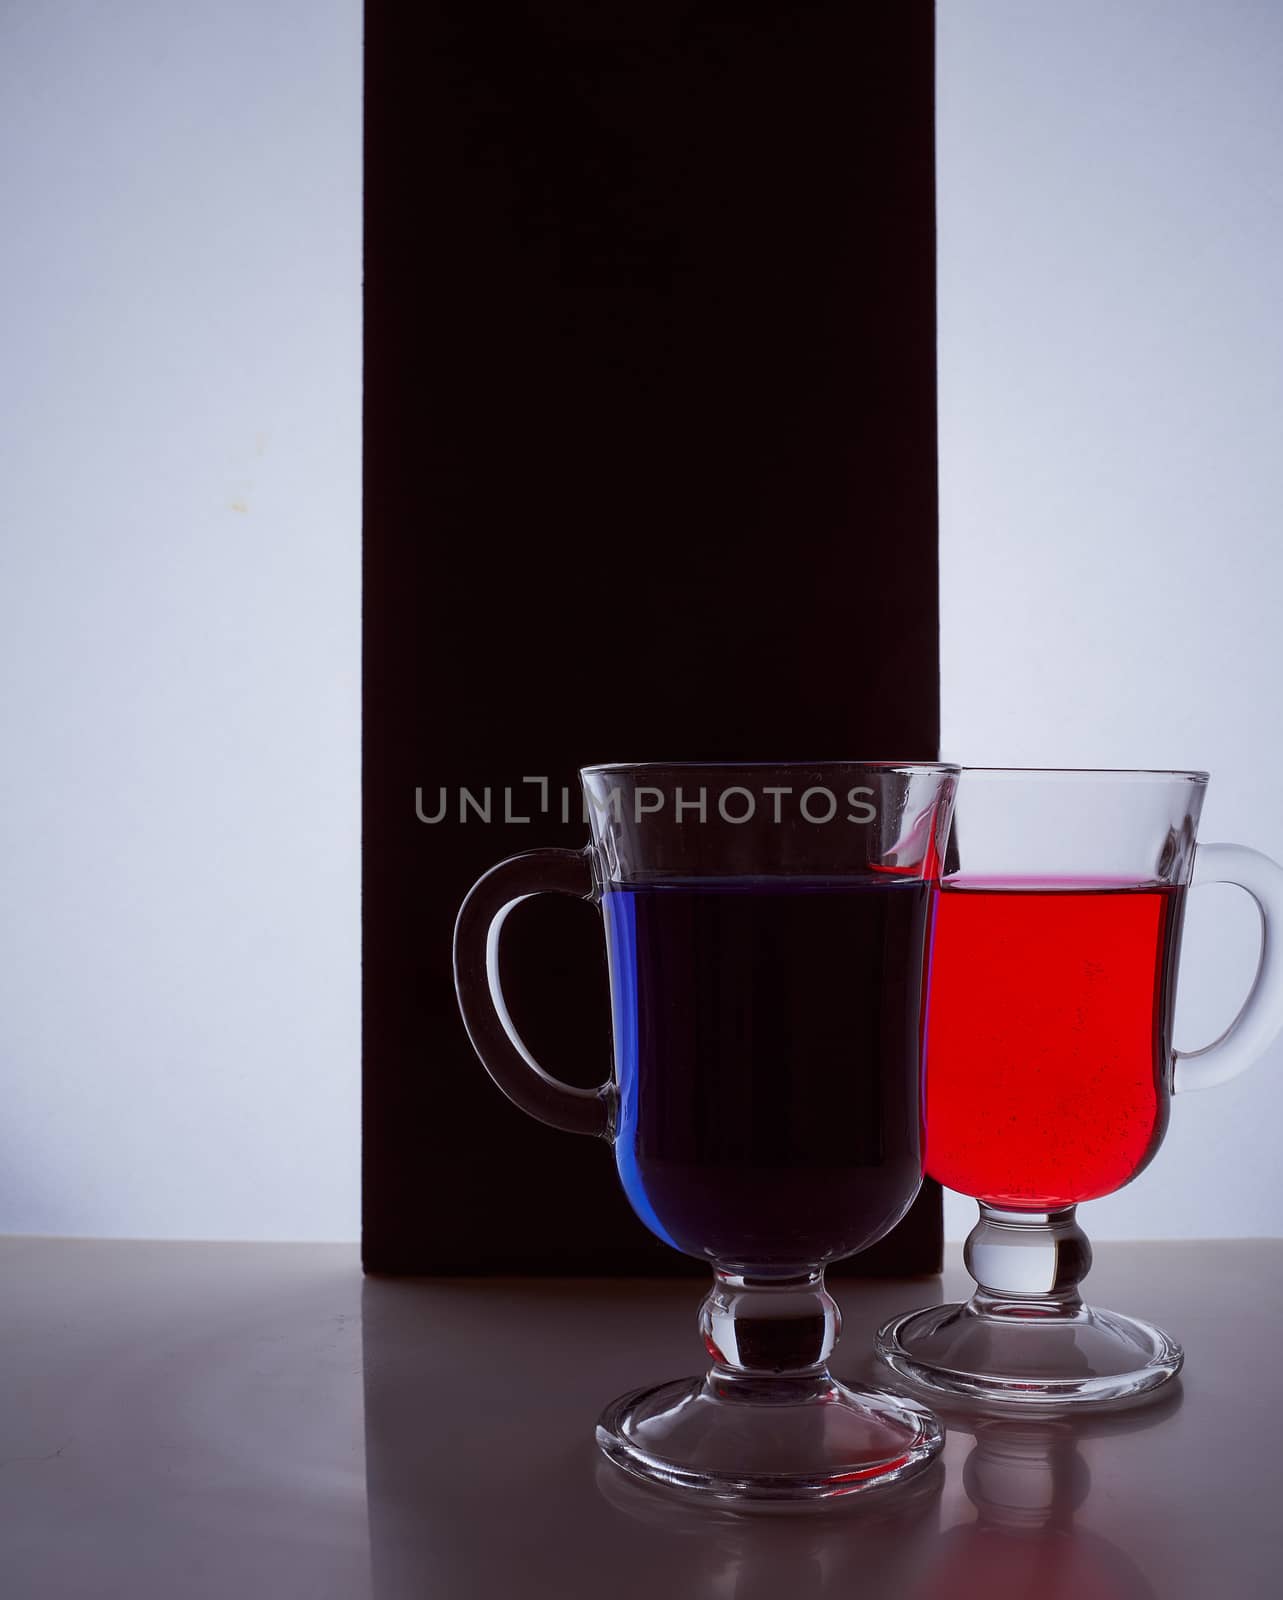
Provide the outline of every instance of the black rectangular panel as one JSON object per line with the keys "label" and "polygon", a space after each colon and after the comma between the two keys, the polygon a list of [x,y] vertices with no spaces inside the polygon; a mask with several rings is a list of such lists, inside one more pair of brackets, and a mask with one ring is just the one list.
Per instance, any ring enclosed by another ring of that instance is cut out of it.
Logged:
{"label": "black rectangular panel", "polygon": [[[538,844],[580,846],[587,833],[576,811],[563,823],[560,796],[580,765],[601,760],[934,758],[938,742],[932,6],[922,0],[731,5],[371,0],[367,7],[364,706],[364,1249],[367,1268],[386,1271],[672,1272],[683,1267],[628,1211],[607,1148],[535,1125],[499,1096],[472,1053],[454,1007],[449,950],[454,913],[473,879],[501,857]],[[595,1083],[609,1071],[609,1036],[601,935],[589,908],[542,899],[520,907],[504,937],[511,1007],[536,1055],[571,1082]],[[940,1257],[940,1196],[930,1185],[908,1221],[851,1269],[933,1270]],[[509,787],[518,822],[459,820],[459,792]]]}

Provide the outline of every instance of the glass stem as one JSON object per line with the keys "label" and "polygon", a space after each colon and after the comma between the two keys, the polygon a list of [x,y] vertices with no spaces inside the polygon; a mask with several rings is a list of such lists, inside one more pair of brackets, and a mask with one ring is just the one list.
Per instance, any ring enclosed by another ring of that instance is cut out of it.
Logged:
{"label": "glass stem", "polygon": [[761,1277],[715,1267],[713,1286],[701,1305],[699,1323],[705,1347],[713,1361],[713,1376],[727,1380],[787,1376],[808,1377],[823,1373],[841,1329],[839,1308],[825,1287],[822,1268],[787,1277]]}
{"label": "glass stem", "polygon": [[1089,1240],[1076,1221],[1076,1206],[1045,1212],[1018,1212],[1000,1209],[979,1202],[979,1220],[968,1237],[964,1252],[965,1265],[978,1285],[971,1304],[978,1310],[1019,1314],[1022,1308],[1035,1315],[1072,1315],[1083,1307],[1078,1285],[1091,1268],[1092,1254]]}

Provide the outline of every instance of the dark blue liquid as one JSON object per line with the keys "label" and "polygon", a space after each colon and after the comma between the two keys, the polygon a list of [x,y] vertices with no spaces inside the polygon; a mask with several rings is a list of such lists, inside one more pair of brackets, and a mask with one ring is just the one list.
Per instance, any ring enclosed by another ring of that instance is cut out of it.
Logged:
{"label": "dark blue liquid", "polygon": [[906,1211],[921,1184],[920,1015],[928,902],[924,884],[857,879],[805,880],[779,878],[687,881],[609,890],[604,896],[621,1107],[616,1153],[621,1179],[635,1212],[662,1240],[686,1253],[750,1270],[814,1265],[856,1252],[879,1239]]}

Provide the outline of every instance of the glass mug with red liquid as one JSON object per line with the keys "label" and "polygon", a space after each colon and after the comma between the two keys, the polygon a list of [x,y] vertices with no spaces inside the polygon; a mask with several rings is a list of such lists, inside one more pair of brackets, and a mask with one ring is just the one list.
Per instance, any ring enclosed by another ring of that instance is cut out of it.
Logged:
{"label": "glass mug with red liquid", "polygon": [[[1221,1083],[1259,1058],[1283,1028],[1283,986],[1272,937],[1283,909],[1283,868],[1254,850],[1195,841],[1208,775],[1198,772],[964,769],[935,907],[925,1042],[925,1169],[944,1186],[977,1199],[981,1218],[966,1243],[965,1261],[978,1286],[970,1301],[902,1314],[879,1333],[878,1352],[897,1372],[939,1392],[1046,1405],[1118,1399],[1153,1389],[1180,1371],[1182,1350],[1166,1333],[1138,1319],[1085,1305],[1077,1287],[1091,1265],[1091,1246],[1076,1220],[1076,1206],[1122,1188],[1148,1165],[1165,1135],[1171,1094]],[[1211,882],[1236,884],[1253,896],[1261,917],[1261,957],[1253,988],[1231,1027],[1208,1047],[1187,1054],[1172,1047],[1172,1021],[1186,891]]]}

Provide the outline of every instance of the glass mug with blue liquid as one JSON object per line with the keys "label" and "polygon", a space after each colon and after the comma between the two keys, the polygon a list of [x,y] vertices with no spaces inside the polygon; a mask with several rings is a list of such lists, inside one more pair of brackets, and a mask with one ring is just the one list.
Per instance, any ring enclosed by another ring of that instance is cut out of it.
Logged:
{"label": "glass mug with blue liquid", "polygon": [[[912,763],[602,765],[581,772],[593,842],[582,851],[538,849],[498,864],[467,895],[455,929],[455,984],[470,1039],[495,1082],[518,1106],[550,1125],[612,1141],[620,1179],[636,1215],[665,1244],[709,1263],[715,1281],[699,1312],[708,1373],[634,1391],[606,1407],[596,1438],[606,1457],[638,1477],[731,1499],[805,1500],[852,1494],[907,1477],[928,1465],[943,1441],[939,1421],[915,1403],[881,1391],[861,1393],[833,1380],[827,1368],[841,1321],[823,1280],[826,1263],[860,1252],[884,1236],[907,1211],[922,1183],[920,1033],[931,884],[937,880],[958,768]],[[604,918],[613,1014],[614,1072],[596,1091],[570,1087],[543,1070],[523,1044],[503,1003],[498,956],[502,921],[515,904],[538,892],[569,894],[597,904]]]}

